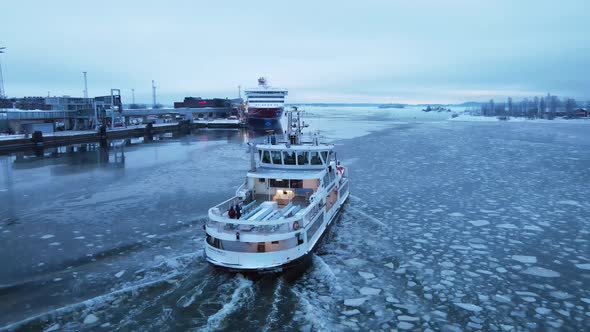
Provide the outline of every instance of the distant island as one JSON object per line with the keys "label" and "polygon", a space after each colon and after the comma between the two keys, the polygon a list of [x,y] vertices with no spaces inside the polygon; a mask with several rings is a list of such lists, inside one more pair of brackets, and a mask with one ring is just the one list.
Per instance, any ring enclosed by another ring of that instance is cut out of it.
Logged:
{"label": "distant island", "polygon": [[502,120],[507,120],[511,117],[518,117],[532,119],[540,118],[545,119],[563,118],[567,119],[578,118],[586,118],[590,117],[590,102],[579,102],[572,98],[566,97],[561,98],[548,93],[546,96],[537,96],[530,98],[525,98],[519,101],[515,101],[509,96],[505,102],[496,102],[492,99],[486,103],[475,103],[466,106],[465,113],[477,116],[496,117]]}
{"label": "distant island", "polygon": [[404,104],[394,103],[391,103],[387,104],[382,104],[377,107],[382,108],[394,108],[401,109],[405,107],[406,105]]}

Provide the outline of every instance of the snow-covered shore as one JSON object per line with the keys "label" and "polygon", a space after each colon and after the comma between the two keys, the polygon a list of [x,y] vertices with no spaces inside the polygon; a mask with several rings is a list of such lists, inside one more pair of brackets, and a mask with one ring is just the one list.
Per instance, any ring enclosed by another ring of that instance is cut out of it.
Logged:
{"label": "snow-covered shore", "polygon": [[465,114],[462,114],[454,118],[447,119],[448,121],[463,122],[496,122],[500,121],[515,122],[540,123],[552,123],[585,124],[590,124],[590,118],[569,119],[557,118],[552,120],[542,119],[530,119],[519,117],[512,117],[507,120],[501,120],[496,117],[482,116],[477,116]]}

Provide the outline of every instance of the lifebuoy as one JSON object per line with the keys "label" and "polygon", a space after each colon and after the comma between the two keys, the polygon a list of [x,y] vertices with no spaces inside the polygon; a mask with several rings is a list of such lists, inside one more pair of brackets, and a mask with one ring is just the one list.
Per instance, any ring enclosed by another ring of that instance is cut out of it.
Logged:
{"label": "lifebuoy", "polygon": [[299,225],[298,221],[294,221],[293,224],[293,228],[294,230],[298,230],[299,229]]}

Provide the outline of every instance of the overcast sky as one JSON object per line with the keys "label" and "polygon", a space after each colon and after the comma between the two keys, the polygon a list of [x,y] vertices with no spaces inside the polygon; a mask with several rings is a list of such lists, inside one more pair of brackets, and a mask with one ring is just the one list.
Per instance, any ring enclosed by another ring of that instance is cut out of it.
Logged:
{"label": "overcast sky", "polygon": [[158,100],[168,104],[185,96],[236,97],[239,85],[254,86],[259,76],[266,76],[271,85],[289,88],[288,102],[393,102],[424,103],[513,98],[551,93],[585,100],[590,98],[590,28],[588,0],[537,1],[521,0],[471,0],[255,1],[193,1],[103,0],[99,1],[61,0],[0,0],[0,46],[8,47],[1,59],[6,93],[10,96],[39,95],[82,95],[83,83],[82,71],[87,71],[90,96],[109,94],[111,88],[121,88],[126,103],[131,101],[131,89],[135,88],[137,101],[151,101],[151,79],[158,85]]}

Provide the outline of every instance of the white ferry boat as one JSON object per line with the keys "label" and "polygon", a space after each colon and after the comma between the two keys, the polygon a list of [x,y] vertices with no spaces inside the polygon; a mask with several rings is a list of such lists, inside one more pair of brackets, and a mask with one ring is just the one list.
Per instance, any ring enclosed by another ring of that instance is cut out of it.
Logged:
{"label": "white ferry boat", "polygon": [[209,209],[204,253],[207,260],[214,265],[244,272],[281,271],[308,258],[335,219],[349,195],[349,185],[346,168],[339,164],[332,144],[322,143],[318,134],[310,135],[302,135],[301,111],[295,110],[286,112],[288,116],[288,131],[283,135],[268,136],[266,143],[254,145],[250,143],[252,168],[247,174],[246,180],[238,189],[235,196],[216,206]]}

